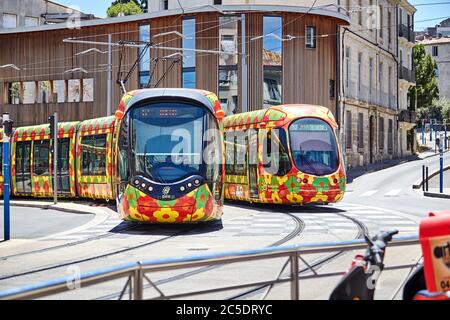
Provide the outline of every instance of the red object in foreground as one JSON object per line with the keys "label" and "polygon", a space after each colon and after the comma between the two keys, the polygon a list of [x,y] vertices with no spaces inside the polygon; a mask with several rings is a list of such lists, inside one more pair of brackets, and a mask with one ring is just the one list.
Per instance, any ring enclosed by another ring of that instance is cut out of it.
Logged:
{"label": "red object in foreground", "polygon": [[450,291],[450,211],[444,211],[446,212],[429,213],[429,217],[422,220],[420,224],[420,239],[424,260],[424,268],[426,284],[427,288],[430,293],[440,293]]}

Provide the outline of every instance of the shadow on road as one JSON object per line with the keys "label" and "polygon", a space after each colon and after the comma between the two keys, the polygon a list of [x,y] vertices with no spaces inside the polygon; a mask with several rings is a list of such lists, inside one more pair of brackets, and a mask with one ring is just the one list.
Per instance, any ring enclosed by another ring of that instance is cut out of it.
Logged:
{"label": "shadow on road", "polygon": [[206,222],[191,224],[159,224],[155,223],[151,224],[137,223],[133,222],[124,221],[109,231],[109,232],[118,234],[139,235],[143,235],[150,236],[154,235],[161,236],[168,236],[176,234],[182,234],[189,233],[190,235],[195,234],[205,234],[218,231],[223,229],[222,221],[218,221]]}
{"label": "shadow on road", "polygon": [[333,213],[346,212],[340,209],[329,206],[323,205],[306,205],[302,206],[298,205],[271,204],[248,203],[246,202],[236,202],[228,202],[225,204],[229,207],[234,207],[238,208],[249,209],[259,211],[270,211],[274,213]]}

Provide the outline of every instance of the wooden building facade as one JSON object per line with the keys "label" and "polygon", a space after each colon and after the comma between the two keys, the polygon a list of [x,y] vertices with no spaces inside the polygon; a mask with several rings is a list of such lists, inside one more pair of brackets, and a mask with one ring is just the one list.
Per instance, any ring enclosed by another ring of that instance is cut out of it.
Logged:
{"label": "wooden building facade", "polygon": [[[235,107],[227,113],[262,109],[266,104],[287,103],[303,103],[316,104],[328,107],[336,114],[338,77],[338,52],[339,26],[348,23],[348,18],[342,13],[333,10],[307,13],[307,8],[253,5],[244,7],[234,6],[222,6],[222,13],[209,7],[183,14],[179,9],[136,16],[82,22],[80,29],[71,29],[56,25],[0,31],[0,113],[9,112],[16,126],[46,123],[48,115],[58,111],[60,121],[83,120],[107,115],[108,47],[95,42],[107,42],[108,34],[112,34],[113,43],[140,41],[146,38],[141,31],[147,29],[148,39],[153,45],[125,84],[128,91],[147,85],[150,74],[150,87],[154,87],[159,80],[158,87],[184,87],[191,81],[191,86],[215,92],[224,104],[230,103],[225,95],[233,96]],[[115,45],[112,49],[112,73],[113,77],[112,108],[113,113],[123,93],[117,83],[120,64],[123,76],[133,66],[142,48]],[[62,41],[69,38],[80,40],[88,43],[71,43]],[[236,34],[223,29],[228,24],[232,24]],[[188,48],[201,51],[178,51],[172,48]],[[188,27],[195,30],[190,35],[185,33]],[[247,78],[243,79],[243,68],[247,68]],[[247,96],[247,103],[242,103],[242,96]],[[229,52],[225,57],[216,51]],[[241,36],[245,24],[245,39]],[[189,25],[184,23],[190,19],[194,21]],[[268,28],[265,23],[273,23]],[[277,48],[265,48],[271,45]],[[224,15],[228,11],[233,13]]]}

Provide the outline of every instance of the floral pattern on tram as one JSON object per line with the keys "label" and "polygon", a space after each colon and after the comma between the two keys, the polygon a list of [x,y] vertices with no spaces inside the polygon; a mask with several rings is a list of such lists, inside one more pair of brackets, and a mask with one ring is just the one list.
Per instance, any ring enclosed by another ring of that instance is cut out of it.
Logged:
{"label": "floral pattern on tram", "polygon": [[[94,199],[114,199],[113,180],[113,150],[114,146],[113,141],[113,136],[116,119],[113,115],[108,117],[98,118],[84,121],[80,123],[78,127],[77,160],[77,174],[78,180],[77,187],[79,196]],[[82,141],[83,137],[99,136],[104,134],[106,138],[104,150],[100,150],[105,158],[104,162],[105,172],[101,174],[94,172],[83,173],[82,166],[83,157],[82,146]]]}
{"label": "floral pattern on tram", "polygon": [[[232,200],[280,204],[336,203],[344,197],[346,182],[346,176],[342,161],[339,161],[339,166],[334,173],[323,176],[319,176],[303,173],[293,165],[287,174],[278,176],[267,173],[262,164],[262,148],[258,148],[258,162],[257,171],[258,197],[251,197],[248,176],[226,174],[225,181],[225,198]],[[292,121],[301,118],[316,118],[326,121],[334,130],[337,126],[336,121],[330,110],[324,107],[307,105],[288,105],[229,116],[224,119],[225,132],[254,129],[282,128],[287,130]],[[257,137],[261,143],[261,136]]]}
{"label": "floral pattern on tram", "polygon": [[[49,125],[37,125],[39,126],[20,127],[15,130],[12,137],[11,154],[12,194],[19,195],[39,197],[53,197],[53,161],[51,153],[48,159],[49,163],[48,174],[38,175],[34,171],[34,157],[32,145],[30,147],[31,150],[29,166],[31,183],[31,193],[23,193],[18,190],[17,185],[17,179],[16,170],[17,166],[16,159],[16,150],[18,142],[31,141],[34,143],[45,140],[50,140],[50,130]],[[68,164],[70,181],[69,185],[70,189],[69,193],[59,194],[60,197],[76,197],[75,180],[75,170],[74,172],[75,162],[74,150],[76,127],[78,122],[58,123],[58,139],[63,139],[68,138],[70,143]]]}
{"label": "floral pattern on tram", "polygon": [[222,212],[222,206],[214,198],[206,183],[183,197],[170,201],[157,200],[129,185],[126,189],[118,208],[119,213],[124,220],[153,223],[175,223],[198,222],[203,222],[220,219]]}

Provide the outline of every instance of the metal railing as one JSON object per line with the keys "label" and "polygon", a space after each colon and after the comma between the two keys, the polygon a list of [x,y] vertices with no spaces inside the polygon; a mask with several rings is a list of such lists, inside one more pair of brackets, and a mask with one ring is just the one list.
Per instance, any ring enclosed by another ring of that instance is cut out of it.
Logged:
{"label": "metal railing", "polygon": [[344,83],[345,87],[345,96],[352,99],[356,100],[360,102],[369,103],[373,105],[383,106],[383,107],[395,109],[397,102],[396,96],[380,90],[375,88],[371,88],[363,84],[362,83],[358,85],[358,83],[354,81],[349,81],[347,87],[347,83]]}
{"label": "metal railing", "polygon": [[[73,284],[74,280],[78,280],[77,290],[93,285],[123,278],[126,282],[118,296],[119,300],[123,298],[127,290],[129,299],[142,300],[144,296],[145,282],[159,293],[158,299],[168,299],[181,298],[199,295],[263,286],[270,286],[283,283],[290,283],[290,296],[294,301],[299,299],[299,280],[340,276],[345,271],[319,273],[312,264],[308,264],[303,256],[313,254],[333,253],[337,254],[357,250],[366,249],[367,245],[364,240],[354,240],[352,241],[323,243],[319,244],[302,244],[251,250],[220,253],[179,258],[167,258],[126,264],[119,266],[81,274],[79,278],[65,277],[33,285],[16,288],[0,292],[0,299],[30,299],[46,297],[55,294],[75,290],[68,284]],[[290,276],[284,278],[226,286],[166,295],[158,287],[148,276],[149,273],[209,266],[216,266],[233,263],[256,261],[288,257],[290,266]],[[397,237],[388,247],[410,246],[419,244],[417,236]],[[416,264],[385,266],[384,271],[415,268]],[[303,271],[299,271],[299,259],[308,267]],[[311,271],[313,274],[301,275],[305,271]]]}
{"label": "metal railing", "polygon": [[399,36],[402,37],[406,38],[409,42],[414,42],[415,38],[414,37],[414,33],[412,29],[412,27],[408,27],[407,25],[401,24],[399,26]]}
{"label": "metal railing", "polygon": [[409,110],[401,110],[398,115],[398,119],[400,122],[415,123],[416,123],[417,119],[417,114],[415,111]]}
{"label": "metal railing", "polygon": [[399,66],[399,78],[410,82],[415,83],[416,80],[415,75],[415,71],[404,66]]}

